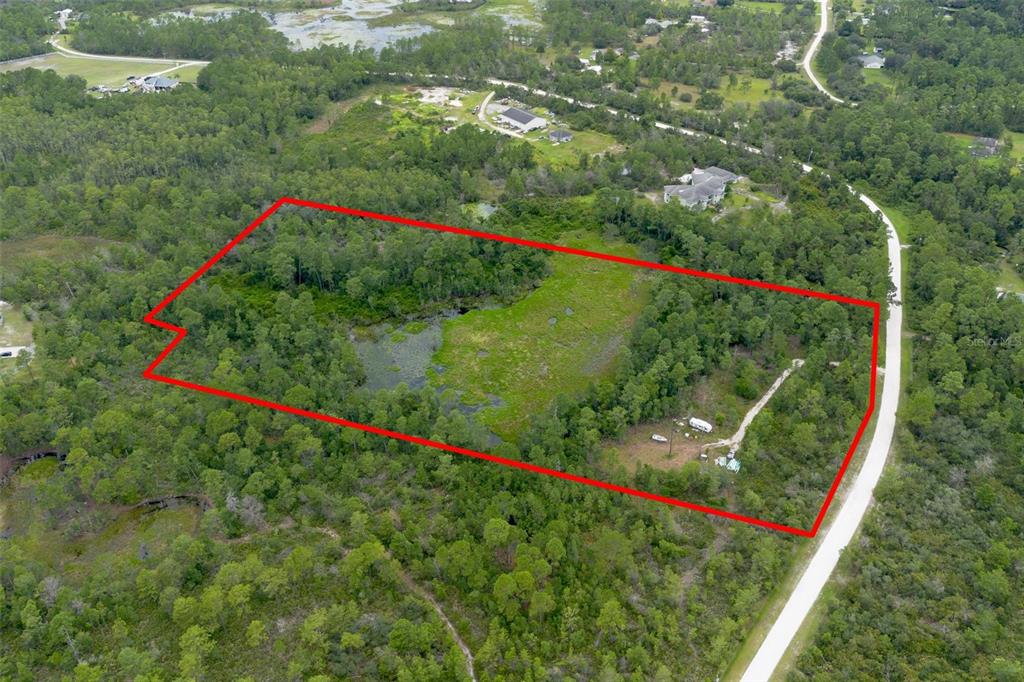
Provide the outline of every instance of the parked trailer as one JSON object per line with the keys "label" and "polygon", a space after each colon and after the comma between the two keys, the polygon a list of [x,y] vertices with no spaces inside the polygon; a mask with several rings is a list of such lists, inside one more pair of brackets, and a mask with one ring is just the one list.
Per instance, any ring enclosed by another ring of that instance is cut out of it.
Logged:
{"label": "parked trailer", "polygon": [[689,425],[693,428],[699,431],[706,433],[711,433],[713,429],[712,425],[708,422],[700,419],[691,417],[688,421]]}

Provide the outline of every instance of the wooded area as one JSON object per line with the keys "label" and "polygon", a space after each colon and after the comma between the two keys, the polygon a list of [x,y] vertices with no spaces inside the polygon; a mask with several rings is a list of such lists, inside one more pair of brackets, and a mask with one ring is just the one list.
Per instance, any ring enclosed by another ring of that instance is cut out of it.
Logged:
{"label": "wooded area", "polygon": [[[283,194],[556,242],[576,233],[628,244],[649,260],[882,301],[888,293],[883,227],[844,187],[852,181],[901,211],[909,280],[905,302],[913,351],[896,451],[859,539],[844,552],[837,585],[792,677],[1021,678],[1024,510],[1024,304],[995,292],[998,249],[1021,252],[1024,180],[1011,159],[975,160],[943,131],[1021,130],[1014,109],[1021,81],[1011,70],[1023,47],[1020,3],[994,2],[932,22],[933,4],[912,0],[874,21],[909,58],[898,69],[907,86],[891,97],[868,89],[857,108],[775,101],[716,112],[674,108],[645,87],[604,89],[591,73],[544,67],[535,48],[510,41],[498,20],[472,20],[375,53],[339,47],[290,52],[255,13],[220,22],[141,23],[102,4],[72,43],[100,51],[214,58],[193,86],[154,96],[90,97],[80,79],[27,70],[0,75],[0,247],[55,233],[82,243],[67,259],[28,254],[4,272],[4,298],[25,307],[34,323],[37,356],[14,376],[0,378],[0,449],[12,454],[50,444],[68,456],[27,465],[0,494],[6,539],[0,541],[0,674],[16,679],[343,678],[418,680],[466,679],[465,657],[423,591],[440,604],[473,654],[478,680],[705,679],[721,674],[804,544],[796,538],[143,381],[138,374],[170,339],[142,322],[143,315],[255,216]],[[841,306],[707,282],[657,278],[611,373],[539,410],[518,441],[496,445],[496,453],[798,524],[813,517],[866,400],[866,321]],[[365,222],[296,211],[280,215],[167,313],[193,331],[167,367],[223,387],[475,447],[490,447],[487,431],[428,389],[362,390],[366,374],[349,338],[350,328],[521,300],[551,273],[544,253],[365,226]],[[526,97],[579,126],[611,133],[626,148],[553,169],[526,142],[465,125],[450,131],[402,119],[394,106],[361,95],[415,73],[507,78],[636,113],[636,121],[548,98]],[[609,467],[604,447],[633,425],[671,415],[698,380],[722,371],[737,395],[776,373],[798,352],[807,360],[752,428],[742,478],[693,462],[673,471]],[[741,220],[645,198],[696,165],[727,167],[785,199],[785,211],[756,208]],[[583,38],[613,46],[655,10],[644,3],[551,2],[545,20],[551,46]],[[701,74],[717,56],[687,64],[658,48],[636,61],[654,77]],[[764,157],[653,128],[654,117],[759,145]],[[752,68],[771,55],[770,40],[755,37],[723,70]],[[142,513],[137,502],[187,493],[213,503]],[[345,108],[324,133],[306,134],[309,123],[339,104]],[[828,174],[803,175],[790,161],[812,157]],[[770,24],[779,31],[801,28],[793,7]],[[486,222],[466,208],[479,200],[498,207]]]}

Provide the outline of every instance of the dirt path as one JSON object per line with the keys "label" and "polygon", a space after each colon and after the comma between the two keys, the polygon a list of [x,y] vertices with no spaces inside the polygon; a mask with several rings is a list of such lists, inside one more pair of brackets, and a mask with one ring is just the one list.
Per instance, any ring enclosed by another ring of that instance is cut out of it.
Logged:
{"label": "dirt path", "polygon": [[[477,682],[475,671],[473,654],[437,600],[427,589],[420,585],[399,565],[398,572],[399,579],[408,590],[431,605],[450,633],[452,637],[464,656],[467,674],[473,682]],[[329,527],[318,526],[310,528],[321,533],[332,539],[336,540],[340,538],[339,534],[333,529]],[[290,518],[279,527],[292,528],[295,524]],[[386,554],[390,558],[390,553]]]}
{"label": "dirt path", "polygon": [[804,359],[794,359],[790,367],[784,370],[758,402],[747,412],[735,434],[729,438],[708,444],[705,449],[709,450],[714,448],[727,447],[731,450],[738,449],[744,438],[747,429],[754,419],[794,370],[804,365]]}
{"label": "dirt path", "polygon": [[441,619],[451,634],[457,645],[464,655],[467,673],[473,682],[477,682],[475,672],[473,655],[440,605],[431,593],[414,581],[404,570],[400,570],[399,575],[404,585],[415,594],[429,603]]}

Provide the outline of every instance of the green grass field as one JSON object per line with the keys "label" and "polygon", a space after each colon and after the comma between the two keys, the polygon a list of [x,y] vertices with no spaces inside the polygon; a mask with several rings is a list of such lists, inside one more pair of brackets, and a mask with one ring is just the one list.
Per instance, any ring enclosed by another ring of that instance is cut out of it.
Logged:
{"label": "green grass field", "polygon": [[760,0],[737,0],[736,6],[747,9],[764,12],[780,13],[785,9],[785,4],[778,2],[771,2]]}
{"label": "green grass field", "polygon": [[[755,107],[762,102],[774,99],[782,99],[782,91],[771,91],[771,80],[744,74],[737,74],[737,83],[733,86],[729,85],[728,77],[723,77],[720,81],[718,87],[711,91],[723,96],[724,106],[737,105],[747,105]],[[674,100],[674,105],[686,108],[694,108],[700,95],[699,87],[670,82],[662,82],[654,92],[672,97],[672,89],[676,89],[676,97],[687,92],[691,97],[691,102]]]}
{"label": "green grass field", "polygon": [[894,85],[894,80],[891,72],[884,69],[862,69],[861,71],[865,81],[869,84],[878,84],[891,89]]}
{"label": "green grass field", "polygon": [[28,258],[39,258],[55,262],[77,259],[90,254],[116,242],[94,237],[71,237],[56,235],[42,235],[30,238],[0,241],[0,271],[13,271]]}
{"label": "green grass field", "polygon": [[1019,293],[1024,293],[1024,279],[1005,258],[999,261],[999,272],[997,282],[997,286],[1012,292]]}
{"label": "green grass field", "polygon": [[0,346],[18,346],[32,344],[32,324],[25,316],[19,306],[3,305],[0,309],[0,314],[3,318],[3,323],[0,327]]}
{"label": "green grass field", "polygon": [[567,143],[554,144],[548,139],[548,134],[553,127],[528,135],[527,139],[531,142],[541,158],[555,167],[568,167],[578,165],[580,156],[584,154],[594,154],[603,153],[615,147],[616,141],[612,136],[594,131],[581,131],[571,130],[574,139]]}
{"label": "green grass field", "polygon": [[1020,162],[1024,163],[1024,132],[1009,131],[1009,135],[1013,143],[1013,148],[1008,152],[1010,156]]}
{"label": "green grass field", "polygon": [[[168,68],[172,65],[138,61],[120,61],[72,57],[57,53],[49,54],[0,65],[0,72],[12,71],[27,68],[36,68],[42,70],[53,69],[58,75],[65,76],[77,75],[85,79],[88,86],[104,85],[108,87],[119,87],[124,84],[128,76],[148,75]],[[202,66],[191,66],[164,74],[169,78],[179,79],[185,82],[194,82]]]}
{"label": "green grass field", "polygon": [[[527,424],[530,416],[539,413],[558,396],[576,394],[611,369],[649,292],[649,281],[644,271],[634,267],[572,255],[556,254],[551,257],[552,273],[538,288],[519,301],[507,307],[474,311],[444,323],[442,346],[433,360],[446,368],[433,382],[464,392],[464,401],[479,404],[488,400],[488,393],[504,400],[503,406],[486,408],[479,413],[480,419],[497,434],[510,440]],[[635,248],[622,244],[607,244],[594,235],[576,236],[566,242],[569,246],[635,257]]]}

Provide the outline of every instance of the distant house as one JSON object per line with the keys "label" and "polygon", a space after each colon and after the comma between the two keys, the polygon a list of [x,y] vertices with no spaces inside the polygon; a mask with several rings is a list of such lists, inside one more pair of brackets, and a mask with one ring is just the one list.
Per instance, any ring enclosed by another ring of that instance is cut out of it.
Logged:
{"label": "distant house", "polygon": [[970,152],[972,156],[979,157],[990,157],[996,155],[999,151],[1000,143],[997,139],[989,137],[975,137],[970,147]]}
{"label": "distant house", "polygon": [[143,92],[159,92],[171,90],[179,85],[179,81],[167,78],[163,76],[147,76],[138,81],[138,85]]}
{"label": "distant house", "polygon": [[566,143],[572,141],[573,135],[569,131],[563,130],[554,130],[549,133],[549,141],[556,143]]}
{"label": "distant house", "polygon": [[884,57],[878,54],[863,54],[856,57],[864,69],[880,69],[884,67],[885,61]]}
{"label": "distant house", "polygon": [[524,133],[547,126],[547,120],[522,109],[512,107],[507,109],[498,115],[498,121]]}
{"label": "distant house", "polygon": [[660,20],[652,17],[645,20],[645,26],[650,27],[656,26],[660,29],[664,29],[678,24],[680,20],[676,19],[670,19]]}
{"label": "distant house", "polygon": [[702,33],[709,33],[712,28],[715,25],[703,15],[690,15],[689,20],[687,25],[699,27]]}
{"label": "distant house", "polygon": [[719,203],[725,195],[726,186],[730,183],[738,180],[740,176],[719,167],[714,166],[704,169],[696,168],[689,174],[683,176],[680,180],[682,184],[663,186],[663,199],[665,204],[674,199],[689,208],[705,208],[710,205]]}

